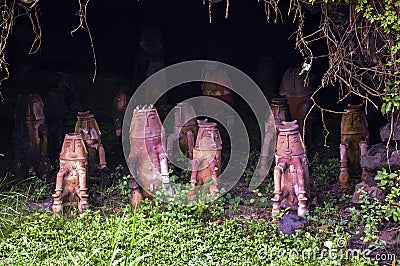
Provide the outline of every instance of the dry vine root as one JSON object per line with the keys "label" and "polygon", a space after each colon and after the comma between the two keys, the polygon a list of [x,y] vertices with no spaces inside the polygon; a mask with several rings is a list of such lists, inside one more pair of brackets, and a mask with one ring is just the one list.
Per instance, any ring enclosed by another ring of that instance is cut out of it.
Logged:
{"label": "dry vine root", "polygon": [[[316,102],[315,96],[323,90],[328,84],[338,88],[338,102],[342,101],[351,95],[355,95],[363,99],[365,106],[371,105],[377,109],[381,106],[382,113],[392,116],[391,121],[396,120],[392,118],[400,111],[400,80],[399,76],[400,70],[400,24],[400,6],[393,1],[385,0],[351,1],[336,1],[306,0],[290,0],[289,13],[293,11],[294,19],[298,24],[298,28],[294,34],[296,38],[296,47],[304,58],[302,73],[308,74],[315,60],[327,57],[329,65],[318,87],[311,98],[314,103],[313,108],[319,108],[324,118],[324,112],[343,113],[324,108]],[[303,29],[305,18],[305,8],[320,13],[320,26],[315,32],[305,35]],[[280,12],[278,7],[280,0],[264,0],[266,17],[269,22],[272,9],[275,13],[275,23]],[[327,47],[327,54],[314,54],[310,45],[316,43]],[[323,120],[325,131],[327,129]],[[308,77],[304,81],[308,83]],[[393,25],[389,24],[393,20]]]}
{"label": "dry vine root", "polygon": [[[207,0],[208,2],[208,7],[209,19],[209,23],[212,23],[212,13],[211,9],[212,3],[217,3],[223,0]],[[225,15],[225,19],[227,19],[229,14],[229,0],[226,0],[226,6]],[[207,4],[206,3],[206,0],[203,0],[203,5]]]}
{"label": "dry vine root", "polygon": [[[37,4],[39,0],[21,0],[22,4],[16,0],[12,0],[7,3],[7,0],[3,0],[0,6],[1,17],[0,26],[0,87],[2,82],[8,79],[10,75],[7,62],[5,56],[5,48],[6,48],[8,39],[11,33],[17,17],[23,16],[27,16],[29,19],[32,27],[32,31],[35,33],[35,37],[33,41],[30,49],[28,54],[34,54],[40,49],[42,36],[41,32],[41,28],[39,23],[38,14],[39,9],[36,4]],[[4,101],[4,99],[1,93],[1,86],[0,88],[0,99]]]}
{"label": "dry vine root", "polygon": [[87,20],[87,7],[89,3],[89,0],[87,0],[83,5],[81,1],[82,0],[78,0],[79,8],[78,13],[77,11],[77,16],[79,16],[79,24],[76,28],[71,31],[71,35],[72,37],[74,33],[80,29],[86,29],[87,30],[93,55],[94,65],[94,72],[92,82],[94,83],[96,77],[97,71],[97,63],[96,56],[93,39],[91,33]]}

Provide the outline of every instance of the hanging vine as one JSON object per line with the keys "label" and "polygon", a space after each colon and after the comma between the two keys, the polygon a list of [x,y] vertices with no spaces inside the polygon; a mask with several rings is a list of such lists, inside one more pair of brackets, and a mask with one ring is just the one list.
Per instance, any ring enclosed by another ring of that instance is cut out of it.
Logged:
{"label": "hanging vine", "polygon": [[[206,5],[206,1],[208,2],[208,9],[209,19],[209,23],[212,23],[212,12],[211,7],[212,9],[212,4],[214,4],[222,1],[223,0],[203,0],[203,5]],[[225,18],[226,19],[228,18],[229,12],[229,7],[230,3],[229,0],[226,0]]]}

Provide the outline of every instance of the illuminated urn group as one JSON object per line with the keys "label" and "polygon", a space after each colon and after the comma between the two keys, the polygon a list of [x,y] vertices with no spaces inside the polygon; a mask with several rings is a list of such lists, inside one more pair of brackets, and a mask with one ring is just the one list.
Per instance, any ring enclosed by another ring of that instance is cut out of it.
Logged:
{"label": "illuminated urn group", "polygon": [[100,170],[105,169],[107,165],[105,155],[105,151],[103,146],[101,143],[101,133],[96,120],[94,119],[94,115],[90,113],[90,110],[85,112],[78,112],[77,121],[75,127],[75,133],[80,133],[86,145],[88,152],[88,161],[90,170]]}
{"label": "illuminated urn group", "polygon": [[122,124],[125,112],[129,102],[128,96],[126,91],[125,90],[121,90],[115,95],[113,105],[113,122],[114,126],[115,134],[118,138],[121,137],[122,129]]}
{"label": "illuminated urn group", "polygon": [[219,191],[218,186],[218,181],[217,179],[221,172],[221,159],[222,141],[216,123],[210,122],[206,120],[197,120],[199,129],[196,141],[196,144],[193,151],[192,170],[191,177],[191,186],[193,187],[207,184],[210,192],[211,196],[215,197]]}
{"label": "illuminated urn group", "polygon": [[297,210],[299,216],[303,216],[307,208],[307,197],[309,197],[309,174],[307,162],[302,140],[300,134],[298,125],[296,120],[289,122],[282,121],[282,125],[278,126],[278,135],[275,159],[276,161],[276,165],[274,169],[274,196],[271,200],[273,205],[272,213],[275,217],[279,212],[281,207],[293,210]]}
{"label": "illuminated urn group", "polygon": [[68,133],[65,137],[60,155],[60,168],[57,174],[56,183],[55,194],[53,194],[53,201],[52,210],[55,215],[59,215],[61,212],[64,206],[75,205],[77,204],[80,212],[82,212],[88,209],[88,198],[86,182],[87,174],[86,167],[87,169],[87,156],[88,156],[84,141],[82,137],[79,133]]}
{"label": "illuminated urn group", "polygon": [[191,160],[193,157],[193,151],[195,140],[198,130],[198,128],[193,107],[187,102],[183,102],[177,104],[174,108],[174,132],[168,136],[167,143],[167,152],[169,157],[173,156],[177,153],[174,149],[174,145],[178,144],[180,149],[183,154],[187,153],[187,154]]}
{"label": "illuminated urn group", "polygon": [[340,168],[339,181],[342,188],[349,188],[349,181],[350,177],[356,177],[361,175],[361,179],[364,180],[367,173],[364,169],[361,168],[360,161],[361,156],[366,155],[368,146],[368,138],[369,136],[366,117],[361,109],[363,105],[352,105],[348,104],[349,109],[345,109],[345,113],[342,115],[341,126],[340,160]]}
{"label": "illuminated urn group", "polygon": [[130,141],[130,151],[128,161],[128,165],[132,176],[130,186],[132,190],[130,201],[132,206],[136,206],[144,198],[152,198],[151,194],[153,194],[163,188],[170,195],[174,195],[170,185],[167,156],[163,148],[162,141],[162,135],[164,130],[157,111],[152,105],[149,106],[138,106],[135,108],[131,122],[129,135]]}

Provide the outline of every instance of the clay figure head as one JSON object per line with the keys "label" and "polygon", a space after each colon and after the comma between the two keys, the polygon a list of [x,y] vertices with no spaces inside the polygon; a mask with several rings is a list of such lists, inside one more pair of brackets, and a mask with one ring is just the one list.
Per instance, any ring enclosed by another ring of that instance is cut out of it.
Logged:
{"label": "clay figure head", "polygon": [[219,131],[217,128],[217,124],[212,122],[208,122],[206,118],[205,120],[198,120],[199,129],[196,141],[196,144],[195,149],[198,150],[221,150],[222,148],[222,142]]}
{"label": "clay figure head", "polygon": [[152,105],[146,106],[138,106],[135,108],[131,122],[130,131],[130,138],[144,138],[161,137],[162,131],[163,131],[163,127],[157,111]]}
{"label": "clay figure head", "polygon": [[60,155],[60,159],[63,160],[71,161],[78,160],[86,160],[87,156],[87,151],[82,137],[80,133],[68,133],[65,137]]}
{"label": "clay figure head", "polygon": [[349,105],[349,109],[345,109],[345,113],[342,115],[341,126],[341,133],[345,135],[349,135],[362,134],[366,131],[367,126],[366,125],[366,119],[361,109],[362,105]]}
{"label": "clay figure head", "polygon": [[299,130],[299,127],[296,120],[291,122],[287,122],[283,121],[281,125],[277,127],[279,132],[277,142],[277,147],[276,154],[279,156],[288,157],[292,156],[296,156],[304,154],[304,149]]}
{"label": "clay figure head", "polygon": [[94,119],[94,115],[90,114],[90,110],[85,112],[78,112],[77,120],[78,118],[78,120],[75,126],[75,132],[78,133],[82,134],[83,139],[89,144],[93,143],[94,142],[100,142],[101,140],[101,133],[96,120]]}
{"label": "clay figure head", "polygon": [[275,123],[276,124],[282,124],[282,121],[289,121],[292,119],[291,118],[287,101],[284,97],[273,97],[271,101],[271,109],[274,117]]}
{"label": "clay figure head", "polygon": [[186,102],[181,102],[183,103],[178,103],[174,108],[174,126],[176,127],[191,126],[196,125],[195,113],[193,108],[190,104]]}
{"label": "clay figure head", "polygon": [[45,119],[44,109],[44,105],[42,100],[39,94],[35,93],[29,95],[29,100],[27,112],[27,120],[36,121]]}

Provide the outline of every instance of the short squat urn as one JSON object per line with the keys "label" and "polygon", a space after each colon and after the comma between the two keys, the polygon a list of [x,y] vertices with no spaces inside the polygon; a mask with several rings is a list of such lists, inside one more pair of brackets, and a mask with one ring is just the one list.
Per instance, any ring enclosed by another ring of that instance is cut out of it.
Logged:
{"label": "short squat urn", "polygon": [[52,208],[54,215],[60,215],[64,206],[75,205],[77,204],[80,212],[82,212],[88,209],[88,198],[86,181],[87,179],[87,157],[88,155],[83,138],[79,133],[69,133],[65,136],[60,155],[60,168],[56,177],[56,185],[55,194],[53,194],[53,201]]}

